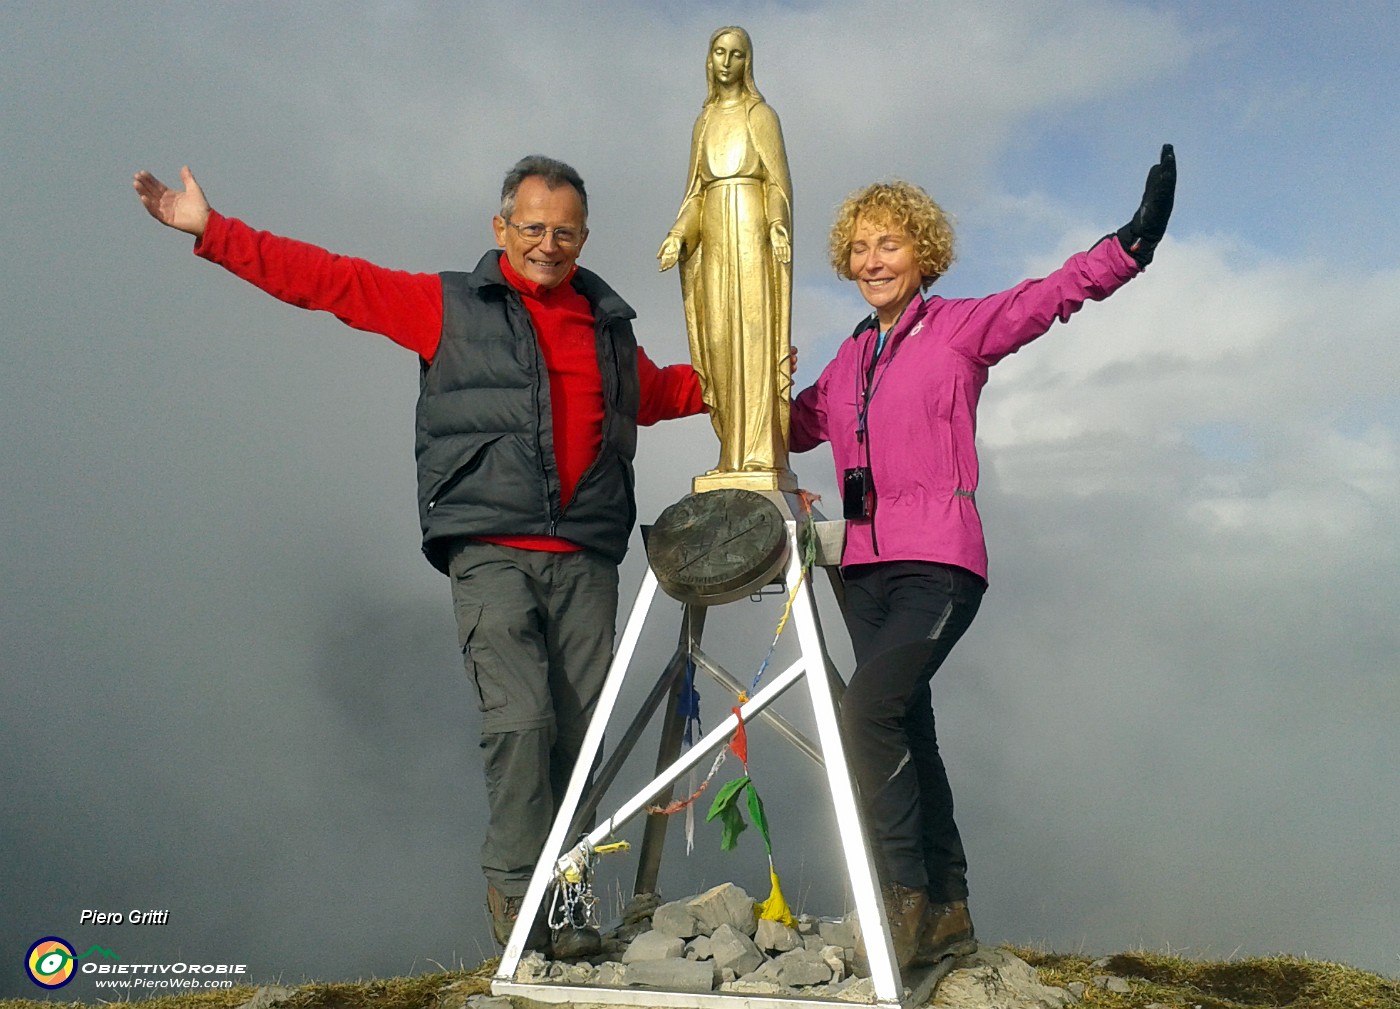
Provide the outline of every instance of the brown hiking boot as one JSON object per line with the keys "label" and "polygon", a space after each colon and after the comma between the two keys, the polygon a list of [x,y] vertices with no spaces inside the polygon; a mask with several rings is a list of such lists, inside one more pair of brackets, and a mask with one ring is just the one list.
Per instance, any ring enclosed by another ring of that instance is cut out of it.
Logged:
{"label": "brown hiking boot", "polygon": [[[518,919],[524,896],[509,896],[502,894],[493,884],[487,883],[487,907],[491,920],[493,935],[497,944],[503,948],[508,942]],[[524,942],[525,949],[539,951],[549,958],[552,954],[548,925],[541,916],[537,916]]]}
{"label": "brown hiking boot", "polygon": [[[921,942],[923,927],[927,917],[928,898],[925,889],[907,887],[897,882],[881,886],[881,894],[897,968],[901,974],[913,963]],[[869,976],[869,963],[863,934],[855,948],[853,962],[854,972],[859,976]]]}
{"label": "brown hiking boot", "polygon": [[552,960],[582,960],[599,954],[602,950],[601,935],[597,929],[587,926],[581,927],[567,925],[553,932],[552,941]]}
{"label": "brown hiking boot", "polygon": [[949,903],[926,905],[924,926],[921,930],[922,935],[913,961],[914,966],[932,966],[945,957],[968,955],[976,951],[978,946],[965,899]]}

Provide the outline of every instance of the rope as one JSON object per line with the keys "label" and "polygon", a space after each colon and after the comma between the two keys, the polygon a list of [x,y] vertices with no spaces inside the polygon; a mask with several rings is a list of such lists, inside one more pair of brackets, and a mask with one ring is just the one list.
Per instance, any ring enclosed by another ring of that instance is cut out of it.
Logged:
{"label": "rope", "polygon": [[817,540],[812,505],[819,497],[806,491],[799,490],[797,494],[803,518],[802,532],[798,537],[799,546],[802,551],[802,561],[798,577],[787,597],[783,612],[778,622],[775,633],[766,653],[750,685],[748,693],[740,693],[740,703],[746,702],[749,695],[757,692],[760,683],[773,657],[778,641],[790,618],[795,599],[816,559]]}
{"label": "rope", "polygon": [[598,901],[593,889],[593,871],[599,855],[629,850],[630,843],[623,840],[595,846],[581,844],[565,856],[567,863],[563,868],[556,867],[548,903],[547,922],[552,929],[597,927],[598,922],[596,908]]}

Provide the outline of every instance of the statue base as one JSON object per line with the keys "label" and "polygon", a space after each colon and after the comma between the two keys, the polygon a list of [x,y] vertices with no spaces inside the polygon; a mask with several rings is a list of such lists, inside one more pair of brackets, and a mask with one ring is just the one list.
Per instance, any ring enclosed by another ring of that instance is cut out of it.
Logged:
{"label": "statue base", "polygon": [[722,489],[735,489],[759,492],[771,491],[784,492],[794,492],[798,490],[797,479],[792,471],[787,469],[780,471],[775,470],[753,471],[714,471],[694,477],[692,481],[692,491],[697,494]]}
{"label": "statue base", "polygon": [[789,540],[784,516],[778,505],[762,494],[742,489],[722,488],[711,493],[690,495],[663,510],[645,538],[649,566],[666,594],[688,605],[715,606],[753,595],[778,577],[789,556]]}

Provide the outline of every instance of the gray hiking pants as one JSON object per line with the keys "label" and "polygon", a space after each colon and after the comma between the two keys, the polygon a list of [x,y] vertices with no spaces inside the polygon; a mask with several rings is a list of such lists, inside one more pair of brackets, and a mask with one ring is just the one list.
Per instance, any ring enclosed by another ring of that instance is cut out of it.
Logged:
{"label": "gray hiking pants", "polygon": [[590,552],[550,553],[466,540],[456,547],[448,564],[465,670],[477,690],[489,817],[481,853],[482,872],[503,895],[523,896],[572,772],[611,660],[618,598],[617,565]]}

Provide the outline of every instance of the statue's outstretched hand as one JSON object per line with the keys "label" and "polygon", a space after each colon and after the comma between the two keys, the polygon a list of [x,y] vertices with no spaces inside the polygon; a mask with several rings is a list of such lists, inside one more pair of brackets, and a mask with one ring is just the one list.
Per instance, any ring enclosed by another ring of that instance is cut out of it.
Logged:
{"label": "statue's outstretched hand", "polygon": [[1177,174],[1174,151],[1172,144],[1163,144],[1159,161],[1149,171],[1141,204],[1130,222],[1116,233],[1123,247],[1142,267],[1151,262],[1156,247],[1164,235],[1173,208]]}
{"label": "statue's outstretched hand", "polygon": [[682,241],[680,237],[674,234],[668,234],[661,246],[657,255],[659,262],[659,271],[663,272],[672,268],[678,262],[682,248]]}
{"label": "statue's outstretched hand", "polygon": [[775,259],[780,263],[787,264],[791,259],[791,242],[786,227],[781,224],[773,224],[770,228],[770,239]]}
{"label": "statue's outstretched hand", "polygon": [[204,233],[211,207],[187,165],[180,170],[184,190],[173,190],[144,170],[136,172],[133,179],[133,186],[141,202],[151,216],[164,225],[198,237]]}

